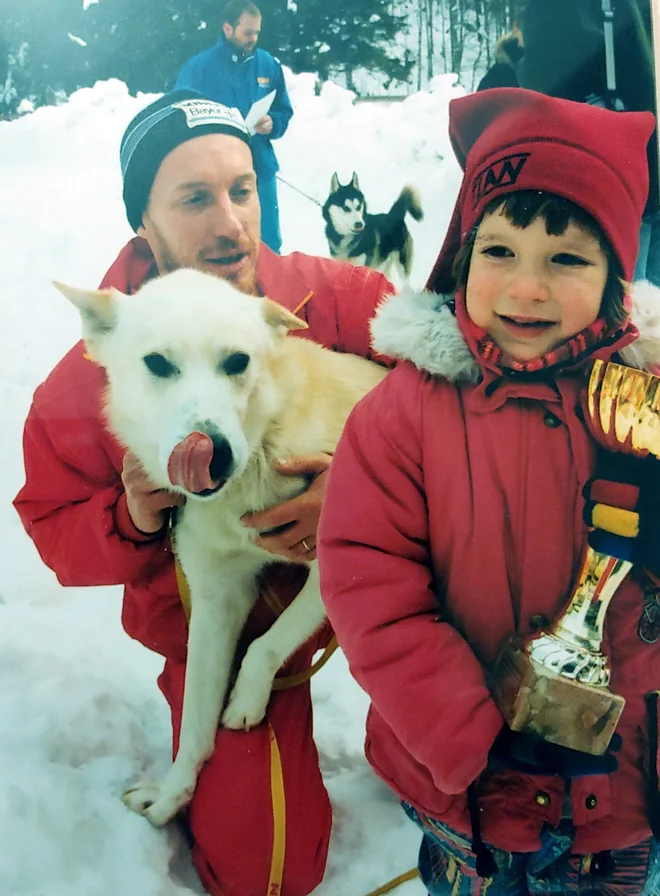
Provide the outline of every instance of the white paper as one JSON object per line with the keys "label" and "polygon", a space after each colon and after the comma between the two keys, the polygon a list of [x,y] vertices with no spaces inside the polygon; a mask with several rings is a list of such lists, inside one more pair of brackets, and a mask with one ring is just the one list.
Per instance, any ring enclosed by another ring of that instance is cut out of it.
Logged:
{"label": "white paper", "polygon": [[250,135],[256,134],[255,126],[258,121],[268,113],[274,100],[276,93],[275,89],[268,94],[258,100],[252,105],[245,118],[245,122],[248,128]]}

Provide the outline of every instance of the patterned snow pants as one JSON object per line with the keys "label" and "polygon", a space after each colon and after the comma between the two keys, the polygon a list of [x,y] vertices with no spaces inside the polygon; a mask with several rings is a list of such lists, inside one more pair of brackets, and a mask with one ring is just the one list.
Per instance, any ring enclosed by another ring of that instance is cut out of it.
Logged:
{"label": "patterned snow pants", "polygon": [[660,844],[652,838],[629,848],[587,856],[570,853],[573,837],[572,824],[564,820],[557,828],[545,827],[541,836],[542,846],[535,853],[510,853],[490,846],[498,868],[498,874],[492,878],[483,879],[476,876],[475,861],[469,840],[449,827],[426,816],[420,816],[412,806],[402,803],[405,812],[424,833],[419,858],[419,872],[430,896],[549,896],[554,893],[563,896],[660,896]]}

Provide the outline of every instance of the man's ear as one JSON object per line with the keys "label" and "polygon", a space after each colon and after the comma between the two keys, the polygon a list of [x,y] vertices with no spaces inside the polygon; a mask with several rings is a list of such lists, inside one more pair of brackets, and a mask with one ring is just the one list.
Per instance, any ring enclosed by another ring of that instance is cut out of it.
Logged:
{"label": "man's ear", "polygon": [[117,318],[116,301],[124,295],[115,289],[93,290],[84,290],[54,281],[54,285],[79,311],[83,327],[83,337],[91,354],[101,338],[105,336],[114,329]]}
{"label": "man's ear", "polygon": [[301,329],[308,329],[308,324],[296,316],[279,304],[267,298],[261,299],[264,312],[264,318],[268,324],[283,335],[290,330]]}
{"label": "man's ear", "polygon": [[232,37],[233,32],[233,28],[230,23],[224,22],[222,26],[224,37],[228,38]]}
{"label": "man's ear", "polygon": [[337,173],[335,172],[332,176],[331,180],[330,189],[331,192],[336,192],[340,186]]}

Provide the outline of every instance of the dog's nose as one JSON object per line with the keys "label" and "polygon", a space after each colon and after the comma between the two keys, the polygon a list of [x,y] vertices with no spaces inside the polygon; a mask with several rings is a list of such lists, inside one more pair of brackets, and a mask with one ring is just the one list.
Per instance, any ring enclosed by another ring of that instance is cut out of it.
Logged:
{"label": "dog's nose", "polygon": [[363,229],[364,227],[364,223],[362,222],[357,222],[355,225],[355,229],[358,230],[358,231]]}
{"label": "dog's nose", "polygon": [[230,445],[227,439],[223,436],[215,433],[211,438],[213,445],[213,452],[210,467],[210,472],[211,478],[215,481],[223,481],[229,478],[233,463],[233,453]]}

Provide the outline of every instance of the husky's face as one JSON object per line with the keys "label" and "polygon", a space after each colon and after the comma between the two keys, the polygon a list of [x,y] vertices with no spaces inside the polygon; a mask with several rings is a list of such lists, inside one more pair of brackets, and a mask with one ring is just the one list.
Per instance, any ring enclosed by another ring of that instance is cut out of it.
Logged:
{"label": "husky's face", "polygon": [[339,235],[343,236],[360,233],[364,228],[365,221],[364,217],[365,211],[365,207],[364,200],[357,196],[346,196],[343,201],[335,203],[335,201],[328,206],[328,214],[332,225],[334,229]]}
{"label": "husky's face", "polygon": [[341,236],[358,235],[365,227],[366,204],[364,195],[360,190],[357,176],[354,172],[351,182],[345,185],[340,185],[336,172],[331,179],[331,191],[322,212],[337,234]]}
{"label": "husky's face", "polygon": [[87,292],[59,287],[80,310],[89,354],[107,370],[106,410],[110,427],[122,443],[138,457],[150,478],[157,486],[205,499],[218,492],[227,481],[244,470],[250,455],[260,442],[276,399],[269,365],[286,330],[305,325],[278,304],[245,295],[222,279],[184,268],[147,284],[131,298],[115,291]]}

